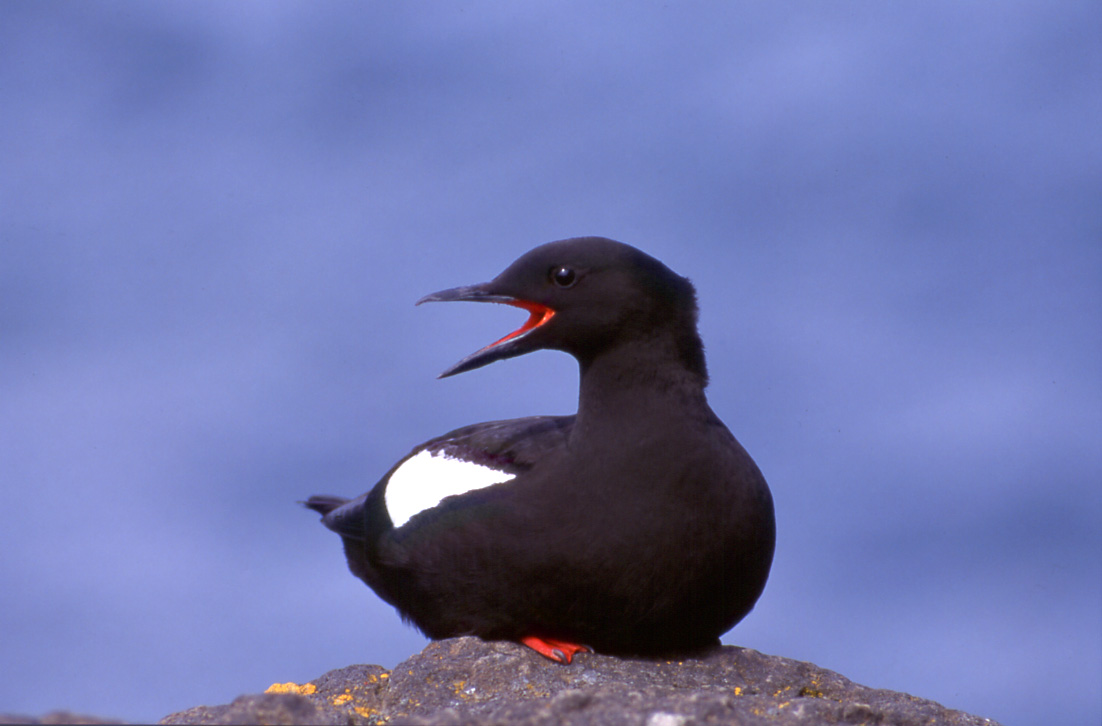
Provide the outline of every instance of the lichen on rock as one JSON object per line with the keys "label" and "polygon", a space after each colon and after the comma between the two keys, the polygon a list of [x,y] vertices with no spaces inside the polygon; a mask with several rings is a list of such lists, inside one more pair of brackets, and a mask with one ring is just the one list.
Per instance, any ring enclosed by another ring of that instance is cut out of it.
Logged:
{"label": "lichen on rock", "polygon": [[755,725],[891,723],[900,726],[942,724],[949,726],[993,726],[995,722],[902,693],[865,687],[814,665],[728,645],[679,659],[635,659],[582,653],[568,667],[553,663],[516,644],[465,637],[434,642],[390,671],[374,665],[357,665],[332,671],[307,684],[275,684],[267,693],[239,698],[229,705],[195,708],[166,717],[161,724],[415,724],[426,726],[453,724],[538,724],[672,726],[712,723]]}

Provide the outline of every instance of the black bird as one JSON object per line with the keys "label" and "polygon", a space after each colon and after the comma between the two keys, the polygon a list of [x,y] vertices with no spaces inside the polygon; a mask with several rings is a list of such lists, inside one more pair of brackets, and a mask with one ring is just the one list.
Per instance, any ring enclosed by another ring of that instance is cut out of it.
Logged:
{"label": "black bird", "polygon": [[589,236],[544,244],[525,254],[490,282],[433,293],[418,302],[469,301],[501,303],[526,309],[531,317],[521,328],[464,359],[440,375],[445,377],[539,349],[561,349],[577,359],[581,371],[577,415],[521,418],[466,426],[420,445],[388,471],[369,492],[352,501],[333,496],[312,496],[304,505],[324,515],[322,523],[341,536],[350,570],[431,639],[475,635],[489,640],[518,640],[553,660],[569,663],[574,653],[591,648],[610,654],[656,655],[686,652],[712,645],[751,610],[765,586],[774,551],[775,527],[771,494],[757,466],[708,405],[704,393],[707,377],[693,285],[656,259],[626,244]]}

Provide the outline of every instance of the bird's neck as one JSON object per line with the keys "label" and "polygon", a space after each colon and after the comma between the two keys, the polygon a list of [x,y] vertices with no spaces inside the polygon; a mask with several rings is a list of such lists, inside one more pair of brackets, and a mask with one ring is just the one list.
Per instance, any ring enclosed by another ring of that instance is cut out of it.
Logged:
{"label": "bird's neck", "polygon": [[677,341],[671,340],[651,340],[624,343],[589,360],[580,361],[581,372],[577,426],[582,432],[624,427],[655,416],[668,419],[695,412],[709,412],[704,392],[706,379],[701,371],[692,370],[678,350]]}

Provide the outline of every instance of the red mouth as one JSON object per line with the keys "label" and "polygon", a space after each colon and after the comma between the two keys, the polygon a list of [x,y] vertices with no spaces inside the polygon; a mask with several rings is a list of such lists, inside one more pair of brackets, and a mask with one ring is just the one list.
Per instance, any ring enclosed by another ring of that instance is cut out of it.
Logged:
{"label": "red mouth", "polygon": [[522,336],[547,323],[555,315],[555,311],[549,307],[538,303],[521,300],[514,300],[510,301],[500,301],[501,303],[525,309],[530,313],[529,319],[519,328],[484,348],[483,350],[493,348],[506,342]]}

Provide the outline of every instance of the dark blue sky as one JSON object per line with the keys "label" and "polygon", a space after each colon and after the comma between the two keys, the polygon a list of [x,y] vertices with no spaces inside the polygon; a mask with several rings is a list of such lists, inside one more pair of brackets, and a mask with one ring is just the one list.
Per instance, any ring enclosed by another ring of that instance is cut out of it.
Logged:
{"label": "dark blue sky", "polygon": [[417,442],[469,422],[575,409],[577,368],[567,356],[546,351],[438,382],[437,372],[521,322],[520,312],[483,306],[412,306],[423,293],[490,278],[527,249],[557,238],[598,233],[638,246],[696,282],[712,380],[710,402],[763,468],[777,502],[779,542],[772,578],[756,610],[724,641],[819,664],[871,686],[899,689],[1013,724],[1097,723],[1102,716],[1102,128],[1102,10],[1096,2],[637,4],[621,9],[587,3],[368,4],[364,3],[0,3],[0,503],[8,521],[0,531],[0,712],[67,708],[142,721],[358,662],[394,666],[425,642],[346,570],[338,539],[294,502],[314,493],[359,495]]}

